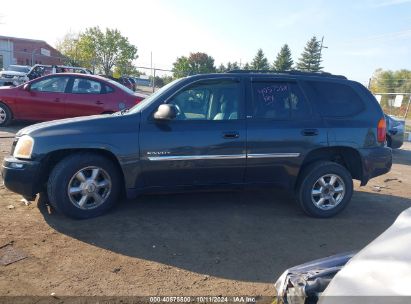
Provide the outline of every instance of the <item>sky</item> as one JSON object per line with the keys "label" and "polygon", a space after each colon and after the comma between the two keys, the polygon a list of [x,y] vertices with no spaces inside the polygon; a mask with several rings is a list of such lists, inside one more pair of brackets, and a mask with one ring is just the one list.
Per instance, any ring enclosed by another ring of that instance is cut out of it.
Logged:
{"label": "sky", "polygon": [[411,69],[411,0],[348,0],[344,1],[328,0],[177,0],[114,1],[78,0],[63,1],[47,0],[18,0],[18,9],[13,5],[3,5],[0,11],[0,35],[44,40],[54,46],[67,32],[79,32],[94,26],[117,28],[138,48],[138,59],[134,62],[138,66],[150,66],[150,58],[152,53],[153,65],[158,68],[170,69],[178,56],[188,56],[190,52],[205,52],[213,57],[217,66],[221,63],[237,61],[243,63],[251,61],[260,47],[263,51],[271,64],[274,60],[282,45],[286,43],[290,46],[294,61],[298,61],[307,41],[315,34],[320,40],[324,35],[323,63],[324,71],[343,75],[366,84],[376,68],[396,70],[404,68]]}

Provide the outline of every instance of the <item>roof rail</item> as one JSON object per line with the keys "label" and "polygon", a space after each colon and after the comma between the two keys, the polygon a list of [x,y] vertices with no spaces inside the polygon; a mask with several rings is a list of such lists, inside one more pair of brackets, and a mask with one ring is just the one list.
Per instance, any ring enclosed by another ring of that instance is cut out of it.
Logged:
{"label": "roof rail", "polygon": [[250,70],[234,69],[236,70],[232,70],[225,72],[228,73],[256,73],[277,74],[291,75],[312,76],[318,76],[334,78],[347,79],[345,76],[341,75],[335,75],[328,72],[321,72],[323,71],[317,72],[308,72],[296,70],[281,71],[271,70]]}

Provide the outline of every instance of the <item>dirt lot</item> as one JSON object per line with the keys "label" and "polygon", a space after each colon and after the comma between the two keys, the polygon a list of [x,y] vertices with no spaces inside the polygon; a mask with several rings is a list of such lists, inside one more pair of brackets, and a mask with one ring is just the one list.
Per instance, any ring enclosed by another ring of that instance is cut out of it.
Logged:
{"label": "dirt lot", "polygon": [[[273,282],[288,267],[313,259],[341,252],[360,249],[387,228],[401,211],[411,206],[411,144],[406,144],[402,149],[394,152],[394,166],[389,174],[372,180],[366,187],[359,187],[358,183],[350,206],[340,215],[332,219],[321,220],[305,217],[289,195],[276,191],[257,191],[144,196],[132,201],[120,202],[116,208],[107,215],[90,220],[76,221],[50,212],[45,205],[37,202],[28,206],[20,201],[21,197],[0,186],[0,245],[12,242],[14,248],[21,250],[28,254],[28,258],[6,266],[0,266],[0,295],[119,295],[274,295]],[[18,127],[0,130],[0,161],[8,152],[12,138],[3,138],[14,135],[3,131],[14,131]]]}

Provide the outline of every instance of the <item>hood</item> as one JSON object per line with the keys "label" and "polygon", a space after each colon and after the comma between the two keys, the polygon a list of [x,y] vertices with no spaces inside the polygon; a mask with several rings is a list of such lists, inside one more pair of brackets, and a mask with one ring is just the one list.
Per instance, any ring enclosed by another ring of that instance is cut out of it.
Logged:
{"label": "hood", "polygon": [[318,299],[318,294],[324,291],[336,273],[338,273],[355,254],[355,252],[349,252],[311,261],[301,265],[295,266],[286,270],[280,277],[274,285],[277,295],[275,303],[290,303],[294,304],[315,303]]}
{"label": "hood", "polygon": [[27,74],[23,72],[9,71],[0,71],[0,75],[5,75],[20,76],[26,76]]}
{"label": "hood", "polygon": [[[71,135],[89,133],[113,133],[113,124],[117,124],[119,127],[125,125],[119,122],[126,120],[130,115],[121,116],[121,115],[104,114],[102,115],[98,115],[70,118],[45,122],[40,123],[29,126],[22,129],[16,134],[17,138],[23,135],[29,135],[33,137],[46,136],[51,136],[49,135],[58,136]],[[138,116],[137,114],[132,116]]]}
{"label": "hood", "polygon": [[[401,213],[394,223],[382,234],[358,253],[333,279],[323,294],[323,300],[319,303],[332,303],[333,296],[349,295],[357,298],[360,296],[387,296],[411,296],[411,244],[410,240],[411,230],[411,207]],[[409,299],[399,297],[396,299],[404,299],[405,302],[401,301],[395,303],[409,303]],[[369,298],[372,300],[376,298]]]}

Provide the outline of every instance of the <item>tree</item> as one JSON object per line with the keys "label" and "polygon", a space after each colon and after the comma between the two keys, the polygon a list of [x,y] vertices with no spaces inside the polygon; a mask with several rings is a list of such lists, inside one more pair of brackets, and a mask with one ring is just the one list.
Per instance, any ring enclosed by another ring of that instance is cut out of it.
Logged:
{"label": "tree", "polygon": [[284,44],[279,53],[278,53],[273,65],[274,70],[279,71],[287,71],[292,69],[293,62],[291,54],[291,50],[287,44]]}
{"label": "tree", "polygon": [[253,60],[251,64],[252,69],[257,70],[269,70],[270,67],[269,66],[267,58],[266,58],[262,49],[258,49],[257,53]]}
{"label": "tree", "polygon": [[321,57],[321,41],[317,40],[316,36],[313,36],[307,43],[297,65],[297,69],[303,71],[313,72],[317,72],[323,69],[324,68],[320,66],[322,60]]}
{"label": "tree", "polygon": [[133,60],[137,58],[137,48],[128,41],[128,38],[124,37],[117,29],[112,29],[106,28],[104,33],[99,27],[87,28],[86,31],[80,35],[80,38],[78,43],[80,48],[87,56],[92,58],[91,63],[106,75],[111,75],[114,67],[117,66],[121,69],[128,65]]}
{"label": "tree", "polygon": [[124,62],[120,62],[115,66],[114,71],[117,73],[115,74],[131,76],[136,76],[136,77],[140,75],[140,73],[132,62],[131,60]]}
{"label": "tree", "polygon": [[64,36],[62,40],[57,43],[57,48],[67,59],[68,64],[76,66],[82,66],[91,69],[95,68],[106,75],[111,75],[114,69],[121,75],[136,75],[137,72],[131,61],[137,58],[137,48],[129,42],[127,38],[121,35],[119,31],[115,29],[106,29],[104,33],[99,27],[87,28],[84,33],[69,33]]}
{"label": "tree", "polygon": [[249,63],[248,62],[246,63],[245,64],[243,68],[243,70],[251,70],[251,67]]}
{"label": "tree", "polygon": [[394,114],[401,116],[405,114],[408,103],[407,103],[410,97],[408,95],[403,102],[401,108],[392,108],[389,101],[395,98],[396,93],[406,93],[411,92],[411,71],[404,69],[395,71],[378,69],[373,73],[370,83],[370,89],[374,94],[383,93],[394,93],[391,95],[383,94],[381,100],[381,105],[383,109],[388,111],[389,113]]}
{"label": "tree", "polygon": [[60,40],[57,43],[56,49],[65,56],[65,60],[66,64],[73,66],[81,66],[91,68],[92,54],[85,53],[81,48],[79,44],[80,37],[80,33],[69,32]]}
{"label": "tree", "polygon": [[188,76],[190,73],[191,68],[187,57],[183,56],[182,57],[178,57],[176,61],[173,64],[173,70],[172,68],[174,78],[179,78]]}
{"label": "tree", "polygon": [[224,64],[221,63],[219,67],[217,68],[217,72],[220,73],[224,73],[226,70],[226,66],[225,68]]}
{"label": "tree", "polygon": [[211,73],[216,72],[216,69],[214,65],[214,58],[210,56],[205,53],[198,52],[196,53],[190,53],[189,57],[184,56],[177,58],[176,62],[173,63],[173,76],[176,78],[184,77],[188,75],[200,74]]}

